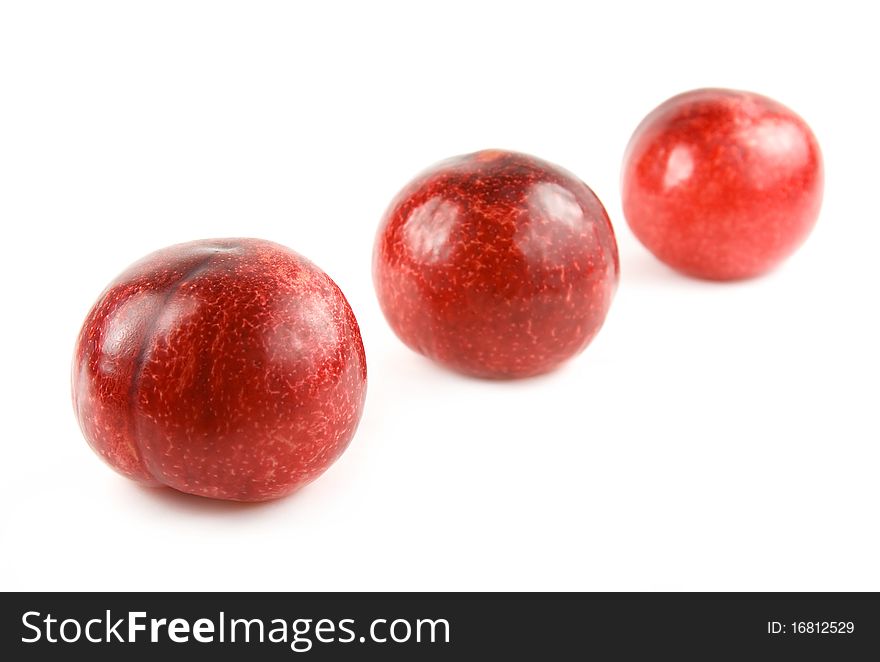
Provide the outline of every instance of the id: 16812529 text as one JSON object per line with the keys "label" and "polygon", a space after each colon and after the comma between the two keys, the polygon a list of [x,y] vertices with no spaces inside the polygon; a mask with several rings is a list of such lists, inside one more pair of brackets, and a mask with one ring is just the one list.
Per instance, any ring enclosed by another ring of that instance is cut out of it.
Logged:
{"label": "id: 16812529 text", "polygon": [[786,623],[778,621],[767,621],[767,634],[852,634],[855,630],[855,625],[853,621],[794,621]]}

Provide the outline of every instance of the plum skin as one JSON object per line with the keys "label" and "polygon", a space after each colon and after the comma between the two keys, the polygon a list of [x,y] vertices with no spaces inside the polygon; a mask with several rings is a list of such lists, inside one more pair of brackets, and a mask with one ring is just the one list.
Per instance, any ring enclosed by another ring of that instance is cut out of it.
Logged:
{"label": "plum skin", "polygon": [[728,281],[755,277],[770,271],[795,252],[811,232],[820,212],[824,183],[822,156],[816,138],[806,122],[790,109],[768,97],[745,91],[709,88],[690,91],[671,98],[649,113],[633,134],[625,153],[621,184],[624,215],[634,234],[658,259],[686,275],[711,280]]}
{"label": "plum skin", "polygon": [[211,239],[176,245],[154,252],[129,267],[106,288],[85,319],[76,344],[72,373],[73,405],[82,431],[91,448],[116,471],[142,484],[167,486],[185,493],[235,501],[263,501],[288,495],[321,475],[348,446],[362,414],[366,390],[366,359],[357,321],[341,290],[321,269],[288,248],[260,239]]}
{"label": "plum skin", "polygon": [[592,190],[568,171],[533,156],[501,150],[486,150],[447,159],[423,172],[395,197],[380,223],[374,247],[373,276],[380,307],[393,330],[405,344],[446,367],[471,376],[497,379],[524,378],[548,372],[585,349],[603,324],[618,284],[619,266],[616,242],[608,214]]}

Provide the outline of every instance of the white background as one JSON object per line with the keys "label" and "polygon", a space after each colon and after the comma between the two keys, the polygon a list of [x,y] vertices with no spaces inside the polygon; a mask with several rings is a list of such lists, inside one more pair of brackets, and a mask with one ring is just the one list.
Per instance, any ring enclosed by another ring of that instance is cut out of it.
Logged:
{"label": "white background", "polygon": [[[2,226],[2,460],[0,589],[543,589],[880,590],[877,247],[880,242],[876,20],[866,14],[872,3],[571,3],[175,2],[5,2],[0,9],[0,222]],[[81,437],[70,404],[69,371],[74,341],[83,318],[102,288],[131,261],[162,246],[194,238],[260,236],[288,245],[325,268],[346,293],[360,321],[368,357],[370,387],[361,426],[349,450],[320,480],[290,498],[263,505],[228,504],[138,487],[103,466]],[[586,352],[553,375],[514,383],[483,382],[452,375],[406,349],[385,324],[371,287],[370,264],[375,227],[392,196],[417,172],[439,159],[491,146],[529,152],[573,170],[599,194],[614,221],[621,252],[622,282],[605,327]],[[827,183],[823,213],[809,242],[777,272],[753,282],[724,285],[691,281],[664,268],[635,242],[621,215],[618,181],[623,149],[640,118],[668,96],[703,85],[760,91],[792,107],[811,124],[824,151]]]}

